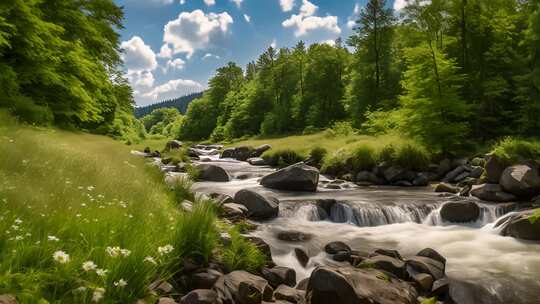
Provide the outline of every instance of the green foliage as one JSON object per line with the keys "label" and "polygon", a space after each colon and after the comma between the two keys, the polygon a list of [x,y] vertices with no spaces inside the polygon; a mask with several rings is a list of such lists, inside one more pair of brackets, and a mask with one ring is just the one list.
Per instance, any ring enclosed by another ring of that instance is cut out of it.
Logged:
{"label": "green foliage", "polygon": [[540,221],[540,209],[537,210],[530,216],[528,218],[529,221],[534,224],[534,223],[538,223],[536,222]]}
{"label": "green foliage", "polygon": [[495,155],[509,163],[513,164],[517,163],[521,161],[532,160],[540,160],[540,140],[527,140],[508,137],[501,140],[492,147],[490,154]]}
{"label": "green foliage", "polygon": [[180,113],[176,108],[159,108],[154,110],[149,114],[141,118],[140,120],[149,134],[156,135],[162,135],[166,137],[176,137],[179,135],[181,127],[183,121],[183,117]]}
{"label": "green foliage", "polygon": [[321,165],[324,158],[328,153],[328,151],[323,147],[318,146],[313,148],[312,148],[309,154],[309,158],[316,164],[320,166]]}
{"label": "green foliage", "polygon": [[338,122],[334,123],[331,127],[325,130],[326,136],[330,137],[339,136],[347,136],[351,135],[356,134],[356,130],[353,127],[351,123],[347,121],[342,121],[344,122]]}
{"label": "green foliage", "polygon": [[240,270],[246,270],[252,272],[258,272],[266,263],[266,257],[257,246],[242,236],[237,228],[233,228],[229,232],[231,239],[231,243],[222,250],[222,260],[224,264],[229,271]]}
{"label": "green foliage", "polygon": [[269,165],[282,168],[303,161],[305,157],[293,150],[287,149],[272,149],[265,152],[262,157]]}
{"label": "green foliage", "polygon": [[431,297],[433,298],[426,299],[421,302],[421,304],[437,304],[437,298],[435,297]]}
{"label": "green foliage", "polygon": [[353,150],[350,156],[350,161],[352,164],[352,168],[354,172],[358,172],[364,170],[371,170],[376,164],[377,160],[377,156],[376,151],[372,148],[368,146],[360,146]]}
{"label": "green foliage", "polygon": [[193,183],[188,177],[185,177],[181,178],[176,178],[174,181],[171,186],[174,193],[175,198],[175,202],[179,205],[186,200],[193,202],[195,201],[195,196],[193,192],[191,190]]}
{"label": "green foliage", "polygon": [[[395,152],[395,154],[391,163],[407,169],[421,171],[426,169],[430,163],[430,156],[428,152],[423,147],[418,145],[407,144],[400,147]],[[385,157],[389,150],[383,150],[384,154],[382,152],[379,158]]]}

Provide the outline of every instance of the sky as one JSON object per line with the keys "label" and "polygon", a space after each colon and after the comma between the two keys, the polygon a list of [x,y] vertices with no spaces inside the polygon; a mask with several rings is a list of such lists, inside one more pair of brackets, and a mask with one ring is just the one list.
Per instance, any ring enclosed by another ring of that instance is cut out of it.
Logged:
{"label": "sky", "polygon": [[[124,28],[120,30],[122,54],[125,72],[134,90],[135,100],[138,106],[150,104],[206,89],[208,80],[214,73],[217,68],[233,61],[243,67],[249,62],[254,60],[270,46],[278,47],[291,47],[301,40],[308,44],[315,43],[332,43],[338,36],[345,40],[352,32],[352,27],[366,0],[114,0],[117,4],[123,6],[125,15]],[[404,6],[406,0],[389,0],[389,4],[398,10]]]}

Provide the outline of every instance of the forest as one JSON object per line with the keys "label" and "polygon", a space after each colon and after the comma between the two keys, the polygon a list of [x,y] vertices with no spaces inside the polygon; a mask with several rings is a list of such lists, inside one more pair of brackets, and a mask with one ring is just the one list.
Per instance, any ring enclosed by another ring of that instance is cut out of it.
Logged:
{"label": "forest", "polygon": [[362,11],[356,23],[354,35],[345,40],[337,39],[334,44],[313,44],[308,46],[301,42],[291,48],[276,49],[271,47],[243,69],[234,62],[218,69],[203,97],[190,104],[177,137],[190,140],[210,139],[214,141],[258,135],[269,136],[315,132],[343,121],[349,122],[354,127],[373,134],[396,132],[417,138],[434,151],[453,152],[474,143],[483,143],[505,136],[532,137],[539,135],[540,122],[537,118],[540,114],[540,6],[538,1],[496,0],[454,0],[412,1],[399,13],[392,10],[386,0],[370,0]]}

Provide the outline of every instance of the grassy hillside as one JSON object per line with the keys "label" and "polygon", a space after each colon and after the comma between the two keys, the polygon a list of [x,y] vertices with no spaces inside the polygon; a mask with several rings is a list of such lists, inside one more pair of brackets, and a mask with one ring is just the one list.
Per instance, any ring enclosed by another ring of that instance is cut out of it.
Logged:
{"label": "grassy hillside", "polygon": [[162,183],[160,173],[146,165],[143,160],[129,155],[129,147],[106,137],[21,126],[4,114],[0,113],[0,204],[0,294],[10,293],[15,294],[21,303],[36,303],[45,300],[56,303],[88,303],[103,296],[102,303],[131,303],[146,296],[148,284],[158,276],[169,276],[173,273],[162,266],[170,263],[168,255],[158,248],[175,243],[182,216],[174,206],[173,199]]}

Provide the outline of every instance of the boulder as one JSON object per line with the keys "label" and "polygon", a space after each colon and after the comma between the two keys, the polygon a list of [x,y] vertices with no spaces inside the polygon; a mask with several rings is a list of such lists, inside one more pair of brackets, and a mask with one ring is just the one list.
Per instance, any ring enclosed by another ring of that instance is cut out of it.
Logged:
{"label": "boulder", "polygon": [[226,148],[228,149],[224,149],[220,157],[221,158],[234,158],[235,148]]}
{"label": "boulder", "polygon": [[306,252],[303,249],[299,248],[294,248],[294,253],[298,261],[302,266],[302,267],[306,267],[309,262],[310,259]]}
{"label": "boulder", "polygon": [[402,260],[402,256],[400,254],[397,250],[385,249],[376,249],[372,255],[371,256],[381,255],[391,257],[397,259]]}
{"label": "boulder", "polygon": [[440,298],[448,298],[449,296],[450,287],[450,283],[447,277],[443,277],[443,278],[436,280],[433,284],[432,288],[431,295]]}
{"label": "boulder", "polygon": [[448,159],[445,159],[440,162],[438,167],[437,169],[437,173],[439,177],[443,177],[453,168],[452,165],[452,161]]}
{"label": "boulder", "polygon": [[474,166],[471,171],[469,175],[471,177],[476,179],[481,177],[484,172],[484,168],[483,168],[479,166]]}
{"label": "boulder", "polygon": [[315,192],[317,190],[317,186],[319,179],[319,171],[315,168],[302,163],[298,163],[277,171],[268,175],[264,176],[261,180],[260,184],[265,187],[282,190]]}
{"label": "boulder", "polygon": [[302,303],[302,301],[304,297],[304,291],[298,290],[286,285],[281,285],[275,290],[274,294],[274,298],[277,300],[281,300],[286,301],[292,303]]}
{"label": "boulder", "polygon": [[228,173],[221,167],[215,165],[209,164],[200,164],[194,167],[199,171],[199,173],[198,178],[205,181],[220,182],[226,182],[230,181],[230,177]]}
{"label": "boulder", "polygon": [[305,278],[299,282],[298,283],[295,288],[298,290],[306,291],[307,289],[307,287],[309,282],[309,278]]}
{"label": "boulder", "polygon": [[296,274],[295,270],[287,267],[276,266],[272,268],[263,268],[262,273],[263,277],[267,280],[272,287],[277,288],[278,286],[283,284],[292,287],[296,286]]}
{"label": "boulder", "polygon": [[427,186],[429,183],[429,178],[428,174],[424,173],[419,173],[412,183],[413,185],[418,187],[423,186]]}
{"label": "boulder", "polygon": [[310,240],[313,236],[312,234],[302,232],[298,231],[281,231],[277,233],[277,238],[280,240],[288,242],[302,242]]}
{"label": "boulder", "polygon": [[252,190],[244,189],[237,192],[234,197],[235,202],[239,204],[243,205],[247,208],[248,212],[248,216],[257,219],[268,219],[273,218],[277,216],[279,211],[279,200],[276,198],[263,195]]}
{"label": "boulder", "polygon": [[167,142],[165,147],[165,151],[168,151],[176,149],[180,149],[182,147],[183,143],[180,141],[176,140],[172,140]]}
{"label": "boulder", "polygon": [[420,256],[429,258],[439,262],[443,264],[444,265],[446,265],[446,259],[439,253],[435,250],[431,248],[426,248],[417,253],[417,256]]}
{"label": "boulder", "polygon": [[234,158],[241,161],[245,161],[249,158],[251,154],[252,148],[247,146],[239,146],[241,147],[236,147],[234,151]]}
{"label": "boulder", "polygon": [[227,203],[222,206],[221,211],[222,209],[222,214],[225,218],[234,219],[238,218],[242,218],[248,214],[249,214],[249,212],[247,208],[243,205],[234,203]]}
{"label": "boulder", "polygon": [[405,177],[407,177],[407,170],[403,168],[396,166],[392,166],[387,168],[383,171],[383,175],[386,180],[387,181],[391,183],[398,182],[396,181],[403,180],[409,180]]}
{"label": "boulder", "polygon": [[257,157],[252,157],[247,160],[248,163],[254,166],[263,166],[267,164],[265,160],[263,158]]}
{"label": "boulder", "polygon": [[412,276],[412,280],[416,283],[418,284],[422,291],[427,292],[431,292],[434,281],[433,277],[431,275],[424,273],[419,273]]}
{"label": "boulder", "polygon": [[334,261],[341,262],[351,261],[351,252],[349,251],[340,251],[338,252],[332,256],[332,258]]}
{"label": "boulder", "polygon": [[518,198],[512,194],[505,192],[502,187],[498,184],[482,184],[480,185],[476,185],[472,186],[472,191],[471,189],[470,194],[482,200],[496,202],[505,202],[514,201]]}
{"label": "boulder", "polygon": [[495,155],[489,155],[486,162],[484,167],[486,175],[486,182],[495,184],[499,182],[500,179],[503,172],[508,165],[504,160]]}
{"label": "boulder", "polygon": [[218,302],[218,297],[216,292],[212,290],[204,289],[197,289],[188,293],[188,294],[181,298],[181,304],[217,304]]}
{"label": "boulder", "polygon": [[457,193],[459,192],[459,188],[456,187],[446,183],[439,183],[435,188],[435,192],[442,193]]}
{"label": "boulder", "polygon": [[341,251],[344,251],[351,252],[351,248],[346,244],[343,242],[339,241],[335,241],[335,242],[328,243],[324,248],[326,253],[331,254],[335,254]]}
{"label": "boulder", "polygon": [[191,289],[211,289],[215,283],[223,274],[217,270],[211,269],[205,269],[205,270],[195,273],[189,276],[188,285]]}
{"label": "boulder", "polygon": [[360,171],[356,176],[356,182],[365,182],[377,185],[384,184],[384,180],[383,180],[380,178],[374,173],[370,171]]}
{"label": "boulder", "polygon": [[251,153],[251,157],[255,157],[257,158],[263,155],[264,153],[272,148],[271,145],[267,144],[263,144],[263,145],[256,147]]}
{"label": "boulder", "polygon": [[416,303],[417,293],[415,289],[409,284],[400,280],[393,278],[378,270],[372,269],[360,269],[349,267],[338,268],[322,267],[318,267],[312,273],[308,285],[306,295],[307,303],[314,304],[340,303],[355,304],[369,303],[376,304],[411,304]]}
{"label": "boulder", "polygon": [[530,210],[518,213],[510,218],[504,225],[503,229],[501,230],[501,234],[505,236],[509,236],[525,240],[540,241],[540,219],[534,219],[530,217],[536,212],[540,212],[540,209],[536,209],[534,210]]}
{"label": "boulder", "polygon": [[270,301],[274,292],[266,280],[262,278],[244,271],[234,271],[219,278],[212,289],[217,293],[218,302],[221,303],[252,304],[258,304],[264,301]]}
{"label": "boulder", "polygon": [[477,220],[480,215],[480,208],[475,202],[465,201],[458,201],[456,202],[447,202],[441,207],[440,214],[441,218],[446,221],[458,223],[473,222]]}
{"label": "boulder", "polygon": [[389,256],[383,255],[374,256],[369,258],[362,262],[362,264],[370,265],[377,269],[386,271],[393,274],[399,278],[405,278],[406,270],[406,266],[405,262],[395,258]]}
{"label": "boulder", "polygon": [[434,277],[435,280],[437,280],[444,277],[445,272],[445,268],[444,264],[436,260],[427,257],[419,256],[414,256],[407,260],[406,259],[406,264],[407,268],[410,268],[413,272],[420,273],[427,273]]}
{"label": "boulder", "polygon": [[462,175],[463,173],[468,172],[469,172],[470,167],[469,169],[466,165],[463,165],[459,166],[447,173],[445,177],[443,178],[443,182],[456,182],[457,177]]}
{"label": "boulder", "polygon": [[523,198],[530,198],[540,193],[540,176],[538,167],[531,165],[514,165],[506,168],[502,174],[499,182],[503,189],[507,192]]}

